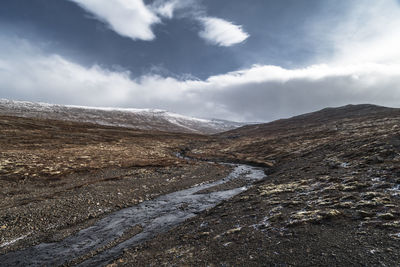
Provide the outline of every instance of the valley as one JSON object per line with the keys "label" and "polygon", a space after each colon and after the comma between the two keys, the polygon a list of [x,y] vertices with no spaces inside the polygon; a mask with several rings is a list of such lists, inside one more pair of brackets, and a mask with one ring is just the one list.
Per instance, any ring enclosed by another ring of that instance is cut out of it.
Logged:
{"label": "valley", "polygon": [[[0,117],[1,176],[0,259],[10,258],[12,254],[39,244],[61,242],[117,212],[129,207],[135,207],[169,194],[221,180],[234,170],[235,166],[222,163],[248,164],[262,169],[266,176],[237,194],[196,213],[146,242],[127,247],[100,264],[111,266],[275,266],[308,265],[397,266],[400,246],[400,110],[370,105],[350,105],[345,107],[327,109],[265,124],[251,125],[211,135],[125,128],[88,123],[4,115]],[[75,262],[68,259],[70,265],[83,264],[87,260],[143,233],[146,225],[138,223],[128,227],[117,243],[107,242],[101,252],[89,251],[85,258]],[[197,194],[211,194],[241,188],[249,184],[239,179],[202,189]],[[85,266],[98,266],[99,262],[89,263]],[[181,210],[190,209],[189,201]],[[177,153],[183,153],[184,157],[177,157]]]}

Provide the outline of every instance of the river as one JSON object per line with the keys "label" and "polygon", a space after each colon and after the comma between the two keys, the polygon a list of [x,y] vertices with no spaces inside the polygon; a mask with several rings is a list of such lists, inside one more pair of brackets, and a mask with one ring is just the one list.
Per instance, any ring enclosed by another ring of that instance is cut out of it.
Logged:
{"label": "river", "polygon": [[[234,169],[227,177],[212,183],[198,185],[191,188],[168,194],[110,214],[93,225],[61,241],[53,243],[43,243],[33,247],[13,252],[0,256],[0,266],[54,266],[67,265],[90,266],[104,266],[122,255],[124,249],[133,247],[169,230],[188,219],[205,210],[213,207],[222,202],[246,190],[256,181],[265,178],[264,169],[245,165],[233,165]],[[222,191],[216,191],[208,193],[199,192],[236,179],[242,179],[246,181],[245,186]],[[129,237],[129,232],[136,227],[141,230]]]}

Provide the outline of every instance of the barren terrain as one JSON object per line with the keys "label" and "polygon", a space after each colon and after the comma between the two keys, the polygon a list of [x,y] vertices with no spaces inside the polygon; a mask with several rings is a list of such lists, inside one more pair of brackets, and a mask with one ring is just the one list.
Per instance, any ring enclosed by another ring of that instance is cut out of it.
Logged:
{"label": "barren terrain", "polygon": [[112,265],[157,266],[331,266],[399,266],[400,253],[400,110],[390,109],[368,105],[360,105],[326,110],[264,125],[249,126],[221,134],[219,138],[205,145],[201,143],[187,152],[191,157],[220,159],[253,164],[268,167],[269,177],[249,190],[190,221],[170,232],[157,238],[150,242],[127,252]]}
{"label": "barren terrain", "polygon": [[158,132],[153,132],[101,126],[90,124],[0,116],[0,123],[0,187],[0,248],[3,253],[16,248],[24,247],[44,241],[58,240],[89,225],[106,214],[119,209],[137,204],[154,197],[192,186],[199,183],[213,181],[227,174],[229,167],[197,162],[190,162],[176,157],[175,153],[180,150],[182,145],[195,140],[205,140],[204,136]]}
{"label": "barren terrain", "polygon": [[[220,180],[233,169],[230,165],[213,164],[203,160],[243,163],[262,167],[269,177],[257,182],[246,191],[186,221],[181,225],[142,244],[126,249],[109,266],[321,266],[399,266],[400,251],[400,110],[367,105],[359,105],[325,110],[267,124],[248,126],[213,136],[141,131],[85,124],[1,116],[1,191],[0,238],[2,254],[43,242],[54,242],[90,225],[113,211],[205,182]],[[240,187],[246,184],[241,180],[235,180],[202,191],[201,194]],[[176,152],[182,152],[192,160],[176,156]]]}

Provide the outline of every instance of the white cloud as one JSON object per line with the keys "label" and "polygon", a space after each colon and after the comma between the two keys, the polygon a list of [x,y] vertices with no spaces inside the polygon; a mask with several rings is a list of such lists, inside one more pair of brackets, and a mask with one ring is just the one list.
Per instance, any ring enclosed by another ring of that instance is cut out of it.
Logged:
{"label": "white cloud", "polygon": [[85,67],[70,61],[58,55],[47,55],[23,41],[7,42],[0,38],[0,51],[9,51],[0,56],[0,97],[21,100],[31,100],[63,104],[144,108],[160,108],[188,115],[211,118],[212,117],[248,121],[277,119],[330,106],[337,106],[352,103],[371,103],[389,106],[400,106],[400,64],[385,64],[377,63],[346,65],[316,65],[305,68],[290,70],[275,66],[260,66],[256,65],[251,68],[210,77],[205,80],[182,80],[154,75],[143,76],[133,80],[128,72],[111,71],[97,66]]}
{"label": "white cloud", "polygon": [[174,14],[174,11],[178,8],[182,6],[182,2],[179,0],[172,0],[168,1],[162,0],[158,0],[160,1],[157,1],[153,4],[152,9],[158,14],[163,17],[170,19],[172,19]]}
{"label": "white cloud", "polygon": [[152,30],[153,25],[161,22],[160,18],[144,4],[143,0],[71,0],[79,5],[87,11],[95,15],[96,18],[108,24],[112,30],[123,36],[129,37],[134,40],[138,39],[145,40],[153,40],[155,36]]}
{"label": "white cloud", "polygon": [[209,42],[209,43],[221,46],[231,46],[242,42],[246,40],[250,35],[244,31],[241,26],[236,25],[232,23],[222,19],[211,17],[204,17],[199,19],[202,24],[204,28],[199,34],[199,36]]}
{"label": "white cloud", "polygon": [[[369,103],[395,107],[400,107],[400,56],[397,47],[400,47],[400,40],[397,35],[392,35],[400,21],[400,6],[392,1],[375,0],[367,10],[357,6],[331,33],[324,28],[320,35],[328,31],[327,39],[334,44],[334,54],[326,58],[326,63],[295,69],[287,69],[277,66],[255,65],[250,68],[210,77],[204,80],[166,78],[155,75],[146,75],[132,80],[129,72],[111,71],[97,66],[85,67],[70,61],[58,55],[47,55],[24,40],[11,40],[5,36],[0,36],[0,51],[8,51],[0,55],[0,97],[22,100],[30,100],[64,104],[145,108],[160,108],[192,116],[250,121],[278,119],[330,106],[337,106],[353,103]],[[376,12],[386,13],[385,18],[380,17]],[[228,37],[224,37],[218,44],[225,42]]]}
{"label": "white cloud", "polygon": [[93,15],[99,20],[107,24],[112,30],[121,35],[136,40],[138,39],[148,41],[155,39],[155,35],[152,29],[153,25],[161,23],[162,18],[173,19],[175,11],[179,9],[186,10],[182,15],[183,18],[190,19],[194,19],[200,22],[204,28],[198,35],[212,44],[223,46],[231,46],[242,42],[250,36],[243,31],[242,27],[222,19],[200,15],[205,13],[197,2],[193,0],[157,0],[150,5],[146,5],[142,0],[69,0],[74,2]]}
{"label": "white cloud", "polygon": [[325,55],[324,60],[332,63],[343,64],[366,63],[370,62],[381,63],[400,63],[400,37],[399,33],[400,25],[400,8],[398,0],[356,0],[352,1],[347,1],[345,7],[342,8],[343,12],[342,16],[333,16],[328,13],[319,15],[307,25],[311,32],[311,37],[319,40],[332,48],[332,53]]}

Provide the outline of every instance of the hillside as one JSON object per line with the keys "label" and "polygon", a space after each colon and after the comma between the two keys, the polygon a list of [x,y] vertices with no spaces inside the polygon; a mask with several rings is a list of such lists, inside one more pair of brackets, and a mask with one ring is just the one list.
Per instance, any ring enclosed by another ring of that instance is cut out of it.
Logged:
{"label": "hillside", "polygon": [[219,135],[220,138],[206,144],[199,142],[193,148],[187,147],[187,155],[196,158],[216,159],[231,162],[244,162],[266,167],[268,177],[247,191],[185,223],[176,229],[144,245],[126,252],[120,261],[115,261],[115,266],[128,266],[142,263],[188,265],[193,266],[211,263],[227,266],[398,266],[400,254],[400,110],[367,105],[357,105],[329,109],[260,125],[247,126]]}
{"label": "hillside", "polygon": [[[60,264],[95,266],[94,262],[112,266],[382,266],[397,266],[400,252],[400,110],[370,105],[350,105],[345,107],[331,108],[265,124],[247,126],[215,135],[206,135],[140,130],[88,123],[7,116],[0,116],[0,176],[1,195],[0,222],[0,260],[10,265],[25,266],[37,257],[42,263],[51,258]],[[106,239],[79,239],[89,226],[101,226]],[[147,220],[147,216],[157,212],[158,207],[164,208],[157,216]],[[115,225],[121,225],[130,220],[134,222],[121,230]],[[74,259],[62,256],[63,249],[74,255]],[[73,249],[85,245],[85,251]],[[137,223],[134,218],[145,219]],[[124,209],[132,206],[134,211]],[[211,199],[220,200],[211,204]],[[240,164],[219,164],[223,162]],[[64,244],[73,244],[72,248]]]}
{"label": "hillside", "polygon": [[291,118],[278,120],[268,123],[253,125],[249,125],[241,127],[221,133],[219,136],[223,137],[252,136],[263,135],[275,132],[295,130],[297,131],[311,127],[315,127],[320,128],[325,126],[328,129],[336,129],[338,125],[342,124],[347,121],[356,120],[364,120],[376,118],[383,118],[396,116],[400,113],[400,109],[390,108],[367,104],[362,104],[358,105],[350,105],[334,108],[326,108],[318,111],[300,115]]}
{"label": "hillside", "polygon": [[[215,135],[220,139],[214,143],[205,148],[214,157],[221,157],[236,161],[250,162],[267,166],[271,166],[282,157],[296,156],[301,154],[303,150],[307,150],[318,147],[323,144],[327,144],[335,142],[338,149],[343,148],[343,143],[357,143],[359,138],[386,136],[391,133],[394,134],[398,131],[400,113],[400,109],[382,107],[371,105],[350,105],[337,108],[328,108],[318,111],[286,119],[277,120],[269,123],[253,125],[249,125]],[[367,143],[371,140],[367,139],[362,141]],[[203,150],[194,152],[201,154]]]}
{"label": "hillside", "polygon": [[122,127],[145,130],[154,130],[172,132],[209,134],[213,134],[233,129],[245,125],[241,123],[215,119],[211,120],[201,119],[184,116],[162,110],[150,109],[132,109],[110,108],[83,107],[79,106],[68,106],[51,104],[20,101],[15,101],[0,99],[0,114],[33,118],[60,120],[91,123],[107,126],[113,126]]}

